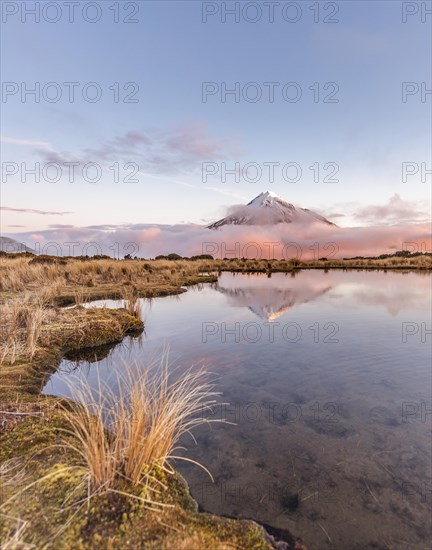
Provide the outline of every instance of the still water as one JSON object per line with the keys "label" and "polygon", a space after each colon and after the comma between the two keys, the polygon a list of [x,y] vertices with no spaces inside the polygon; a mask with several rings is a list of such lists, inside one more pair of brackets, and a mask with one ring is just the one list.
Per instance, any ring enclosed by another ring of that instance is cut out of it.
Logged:
{"label": "still water", "polygon": [[[287,529],[303,539],[310,549],[425,549],[430,547],[431,521],[431,273],[331,271],[311,270],[295,274],[252,275],[223,273],[217,284],[196,286],[179,296],[143,301],[144,334],[138,339],[129,338],[116,347],[86,357],[65,359],[45,387],[45,394],[69,395],[67,380],[72,375],[84,378],[96,385],[98,376],[110,385],[126,364],[146,364],[169,346],[171,362],[180,368],[205,366],[210,372],[224,403],[214,409],[212,419],[225,418],[230,424],[213,423],[202,427],[195,433],[197,444],[191,439],[186,440],[187,456],[205,465],[213,473],[214,483],[197,467],[180,461],[176,466],[183,474],[202,509],[219,514],[253,519],[277,528]],[[118,301],[94,302],[96,306],[120,307]]]}

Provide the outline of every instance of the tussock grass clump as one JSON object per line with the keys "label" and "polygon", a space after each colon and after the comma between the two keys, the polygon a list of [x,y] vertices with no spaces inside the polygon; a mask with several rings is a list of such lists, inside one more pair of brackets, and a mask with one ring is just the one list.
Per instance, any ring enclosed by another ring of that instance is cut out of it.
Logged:
{"label": "tussock grass clump", "polygon": [[63,408],[69,428],[65,431],[64,446],[75,452],[86,473],[87,481],[92,495],[108,492],[118,492],[119,481],[126,481],[134,487],[138,486],[148,489],[143,499],[148,507],[157,506],[148,491],[154,491],[155,486],[161,484],[154,475],[155,471],[174,473],[169,461],[176,459],[191,461],[200,466],[209,473],[203,466],[187,458],[175,455],[181,437],[198,426],[210,421],[202,413],[217,402],[213,399],[217,394],[206,380],[206,372],[189,370],[172,382],[165,362],[155,370],[153,366],[146,368],[144,372],[128,367],[118,381],[118,394],[107,387],[92,389],[87,381],[71,387],[73,398],[78,404],[71,408]]}
{"label": "tussock grass clump", "polygon": [[43,293],[35,294],[29,293],[25,293],[22,297],[13,299],[0,306],[0,357],[1,363],[7,359],[12,365],[16,358],[21,355],[29,358],[33,358],[36,352],[42,325],[50,316],[50,312],[46,307],[46,303]]}
{"label": "tussock grass clump", "polygon": [[86,298],[84,288],[81,286],[77,286],[74,290],[74,297],[75,305],[80,306],[81,306],[86,302]]}
{"label": "tussock grass clump", "polygon": [[133,285],[129,285],[124,288],[122,295],[123,299],[125,302],[125,307],[127,312],[134,317],[141,318],[142,314],[142,308],[141,303],[137,289]]}

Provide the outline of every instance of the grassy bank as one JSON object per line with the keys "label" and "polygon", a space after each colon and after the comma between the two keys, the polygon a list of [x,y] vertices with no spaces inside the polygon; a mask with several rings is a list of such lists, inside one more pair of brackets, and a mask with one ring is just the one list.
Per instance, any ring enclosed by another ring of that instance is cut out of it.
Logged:
{"label": "grassy bank", "polygon": [[68,426],[55,400],[46,400],[37,406],[33,404],[20,408],[20,412],[26,412],[25,418],[2,434],[0,457],[3,502],[0,518],[0,538],[3,548],[32,548],[97,549],[150,548],[159,549],[243,548],[266,549],[271,548],[261,528],[252,522],[235,521],[199,513],[183,481],[176,473],[168,474],[161,470],[154,470],[153,475],[157,480],[161,491],[152,493],[151,498],[156,511],[151,510],[144,503],[148,497],[148,489],[144,486],[133,486],[126,480],[116,479],[110,491],[89,495],[88,488],[83,481],[83,469],[75,454],[66,448],[59,448],[58,444]]}
{"label": "grassy bank", "polygon": [[[143,329],[142,321],[122,310],[96,309],[81,307],[69,310],[42,310],[44,316],[33,335],[28,340],[28,331],[34,322],[27,310],[28,317],[23,319],[23,311],[32,307],[16,298],[18,306],[14,305],[16,318],[8,319],[4,311],[5,307],[0,308],[2,315],[3,338],[1,348],[0,388],[2,408],[9,402],[28,401],[29,396],[38,397],[49,375],[56,370],[61,359],[66,353],[120,342],[126,335],[140,333]],[[41,317],[40,313],[35,309],[38,322]]]}
{"label": "grassy bank", "polygon": [[205,260],[200,260],[200,269],[210,272],[214,270],[222,271],[243,272],[288,272],[300,269],[336,269],[355,270],[359,269],[370,270],[432,270],[432,256],[422,255],[420,256],[406,257],[343,259],[324,259],[304,261],[295,259],[289,260],[261,260],[245,259]]}
{"label": "grassy bank", "polygon": [[215,276],[200,276],[201,268],[199,262],[181,261],[177,262],[165,261],[137,261],[129,260],[119,261],[107,259],[82,259],[46,257],[27,255],[9,255],[0,257],[0,299],[4,300],[25,291],[36,291],[43,288],[46,301],[59,305],[68,305],[84,301],[100,299],[116,299],[127,298],[131,287],[142,297],[153,297],[177,294],[185,291],[184,287],[201,282],[212,282],[216,280]]}

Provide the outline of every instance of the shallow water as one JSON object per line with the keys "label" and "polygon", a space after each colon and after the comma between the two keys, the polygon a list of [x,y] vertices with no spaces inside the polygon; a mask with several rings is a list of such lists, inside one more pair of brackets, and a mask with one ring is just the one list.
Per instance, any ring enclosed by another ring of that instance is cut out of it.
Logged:
{"label": "shallow water", "polygon": [[[83,361],[65,359],[45,387],[46,394],[69,395],[67,380],[71,375],[88,378],[96,386],[98,376],[111,385],[126,363],[147,363],[169,345],[171,362],[184,367],[205,365],[212,373],[225,403],[214,409],[212,419],[224,418],[236,425],[215,423],[196,431],[197,445],[189,438],[187,456],[202,463],[213,473],[215,484],[198,468],[180,461],[176,466],[190,483],[191,491],[203,509],[220,514],[252,518],[275,527],[288,529],[303,539],[310,549],[430,548],[431,509],[431,353],[431,275],[422,273],[331,271],[310,270],[295,274],[251,275],[222,273],[217,284],[192,287],[183,295],[143,301],[144,335],[138,339],[127,338],[122,344],[95,357],[93,352]],[[106,301],[108,306],[118,306],[118,302]]]}

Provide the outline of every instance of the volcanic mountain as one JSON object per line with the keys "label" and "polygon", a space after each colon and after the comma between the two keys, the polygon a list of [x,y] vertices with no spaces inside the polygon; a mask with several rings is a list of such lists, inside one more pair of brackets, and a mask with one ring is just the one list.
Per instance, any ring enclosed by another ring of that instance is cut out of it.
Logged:
{"label": "volcanic mountain", "polygon": [[224,218],[209,225],[208,229],[217,229],[225,225],[273,225],[282,223],[287,224],[304,224],[321,223],[327,225],[335,225],[324,217],[310,210],[294,206],[272,192],[268,191],[262,193],[256,197],[246,205],[233,207],[232,211]]}

